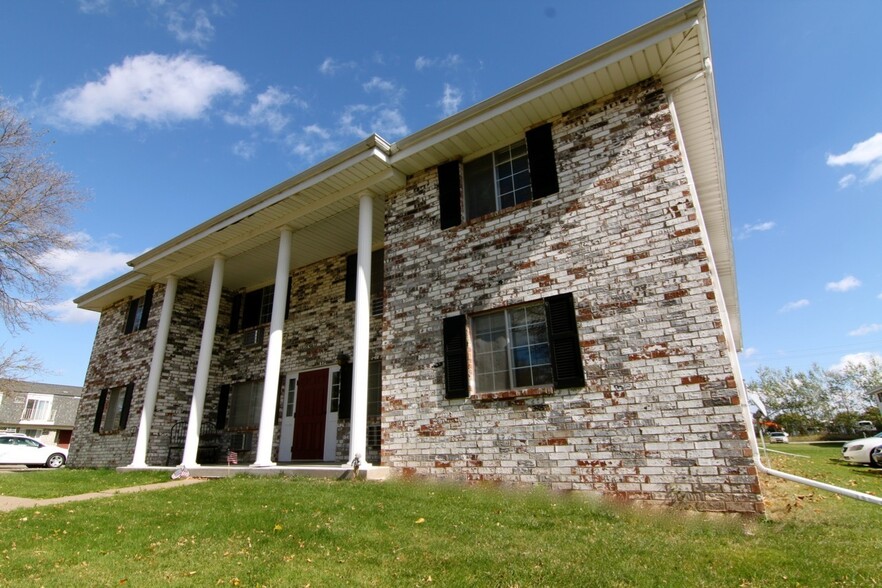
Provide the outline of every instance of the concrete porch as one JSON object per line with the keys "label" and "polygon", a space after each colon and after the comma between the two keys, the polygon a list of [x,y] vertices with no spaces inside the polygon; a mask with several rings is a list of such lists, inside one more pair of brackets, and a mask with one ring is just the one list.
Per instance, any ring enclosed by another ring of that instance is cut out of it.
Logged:
{"label": "concrete porch", "polygon": [[[198,478],[220,478],[238,475],[269,476],[301,476],[321,478],[344,479],[351,479],[353,474],[352,468],[345,464],[337,464],[319,462],[315,463],[279,464],[273,466],[257,467],[250,465],[204,465],[188,468],[191,477]],[[391,477],[391,468],[382,466],[373,466],[358,470],[359,479],[374,481],[381,481]],[[149,466],[143,467],[123,466],[115,469],[119,472],[144,471],[167,471],[170,477],[179,466]]]}

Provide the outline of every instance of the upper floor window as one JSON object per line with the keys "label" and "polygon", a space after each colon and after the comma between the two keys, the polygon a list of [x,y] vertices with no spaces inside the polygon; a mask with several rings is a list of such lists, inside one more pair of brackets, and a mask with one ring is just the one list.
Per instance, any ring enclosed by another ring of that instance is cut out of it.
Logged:
{"label": "upper floor window", "polygon": [[151,288],[146,291],[144,296],[131,300],[128,307],[126,322],[124,331],[126,334],[141,330],[146,328],[152,304],[153,288]]}
{"label": "upper floor window", "polygon": [[51,419],[52,395],[37,395],[29,394],[26,401],[26,406],[21,418],[22,422],[49,422]]}
{"label": "upper floor window", "polygon": [[559,187],[551,128],[551,123],[526,131],[524,139],[462,164],[457,160],[438,167],[440,218],[442,230],[463,223],[462,209],[465,205],[465,219],[469,220],[534,199],[539,199],[559,191]]}
{"label": "upper floor window", "polygon": [[[242,330],[252,329],[271,322],[274,297],[275,285],[273,284],[245,293],[238,293],[233,297],[229,329],[232,334]],[[288,291],[288,298],[290,299],[291,280],[289,276]]]}
{"label": "upper floor window", "polygon": [[467,219],[471,219],[530,200],[532,196],[526,141],[523,140],[463,164],[464,192]]}

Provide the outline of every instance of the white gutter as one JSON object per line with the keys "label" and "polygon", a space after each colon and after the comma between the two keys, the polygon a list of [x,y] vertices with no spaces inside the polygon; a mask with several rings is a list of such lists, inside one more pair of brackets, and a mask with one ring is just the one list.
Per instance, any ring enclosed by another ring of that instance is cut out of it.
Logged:
{"label": "white gutter", "polygon": [[[722,327],[724,331],[742,414],[745,424],[752,423],[746,389],[740,368],[734,337],[718,275],[717,274],[712,251],[708,250],[710,265],[713,275],[712,279],[715,296],[721,309]],[[877,505],[882,506],[882,497],[876,496],[832,485],[773,469],[762,463],[755,433],[752,426],[746,426],[754,463],[759,471],[769,475]],[[678,143],[682,146],[681,155],[695,208],[703,239],[708,234],[705,225],[691,171],[677,116],[674,95],[668,93],[668,104]]]}

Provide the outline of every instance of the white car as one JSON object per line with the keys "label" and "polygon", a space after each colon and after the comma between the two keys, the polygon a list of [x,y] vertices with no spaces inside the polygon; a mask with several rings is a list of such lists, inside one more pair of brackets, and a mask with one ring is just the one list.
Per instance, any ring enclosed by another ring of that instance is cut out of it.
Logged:
{"label": "white car", "polygon": [[35,439],[20,434],[0,433],[0,464],[9,465],[25,465],[31,467],[41,466],[39,467],[58,468],[64,465],[68,456],[68,450],[57,446],[45,444]]}
{"label": "white car", "polygon": [[770,432],[769,437],[770,443],[789,443],[789,437],[788,433],[784,432]]}
{"label": "white car", "polygon": [[882,432],[872,437],[853,440],[846,443],[842,446],[842,458],[849,463],[866,464],[876,467],[882,467],[882,462],[878,461],[879,457],[871,453],[876,448],[882,446]]}

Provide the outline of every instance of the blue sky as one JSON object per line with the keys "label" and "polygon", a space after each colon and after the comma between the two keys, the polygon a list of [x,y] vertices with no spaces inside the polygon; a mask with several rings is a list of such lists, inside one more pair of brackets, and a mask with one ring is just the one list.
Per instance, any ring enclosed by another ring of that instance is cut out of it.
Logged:
{"label": "blue sky", "polygon": [[[152,0],[6,1],[3,5],[4,34],[0,38],[0,92],[49,136],[54,161],[73,174],[91,199],[74,217],[80,248],[55,262],[69,274],[55,320],[14,336],[0,330],[8,348],[24,345],[40,358],[48,372],[35,376],[43,382],[82,384],[97,323],[97,314],[73,309],[70,299],[126,271],[125,261],[350,145],[373,131],[394,141],[685,4],[682,0],[419,2],[327,2]],[[803,369],[815,362],[826,368],[882,354],[882,73],[877,64],[882,51],[882,3],[871,0],[844,2],[709,0],[708,6],[744,332],[743,370],[749,379],[758,365]]]}

